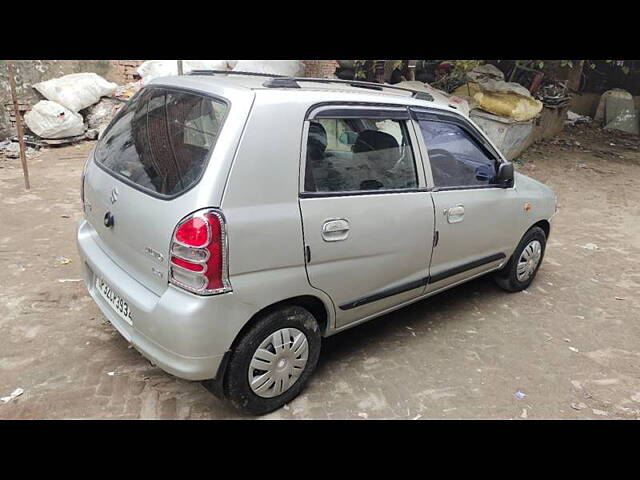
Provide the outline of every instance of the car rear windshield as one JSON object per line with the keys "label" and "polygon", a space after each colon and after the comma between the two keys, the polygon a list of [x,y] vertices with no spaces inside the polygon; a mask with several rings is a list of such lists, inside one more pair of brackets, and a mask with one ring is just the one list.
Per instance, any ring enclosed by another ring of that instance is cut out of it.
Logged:
{"label": "car rear windshield", "polygon": [[213,98],[184,91],[154,87],[146,87],[130,100],[114,119],[97,145],[94,157],[97,163],[126,182],[161,197],[174,197],[186,191],[198,182],[206,166],[209,155],[214,146],[228,110],[227,103]]}

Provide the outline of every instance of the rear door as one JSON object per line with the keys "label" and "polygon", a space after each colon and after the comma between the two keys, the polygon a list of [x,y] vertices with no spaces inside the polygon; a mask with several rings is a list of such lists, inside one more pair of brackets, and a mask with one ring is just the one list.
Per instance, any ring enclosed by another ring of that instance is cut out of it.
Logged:
{"label": "rear door", "polygon": [[85,216],[97,233],[96,241],[112,260],[138,281],[157,294],[161,294],[167,287],[168,251],[172,233],[178,221],[199,206],[190,193],[203,174],[228,110],[228,104],[220,99],[170,88],[148,87],[134,97],[114,119],[97,145],[85,177]]}
{"label": "rear door", "polygon": [[305,151],[301,179],[300,207],[302,212],[308,278],[311,284],[327,293],[335,303],[337,325],[342,326],[412,299],[423,293],[426,284],[433,237],[433,204],[425,185],[424,170],[418,167],[415,133],[409,121],[408,111],[404,108],[332,107],[321,108],[311,113],[305,128]]}

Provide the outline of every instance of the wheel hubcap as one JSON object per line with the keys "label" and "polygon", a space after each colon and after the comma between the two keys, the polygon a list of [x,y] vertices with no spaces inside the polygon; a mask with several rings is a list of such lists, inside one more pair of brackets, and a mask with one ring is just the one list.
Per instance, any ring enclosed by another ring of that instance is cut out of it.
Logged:
{"label": "wheel hubcap", "polygon": [[534,240],[525,247],[520,256],[518,262],[516,276],[517,274],[517,280],[521,282],[527,281],[534,273],[540,261],[542,252],[542,246],[538,240]]}
{"label": "wheel hubcap", "polygon": [[283,328],[273,333],[260,344],[254,353],[251,360],[248,373],[249,384],[253,392],[260,397],[267,398],[278,396],[292,387],[304,370],[308,359],[308,342],[304,333],[294,328]]}

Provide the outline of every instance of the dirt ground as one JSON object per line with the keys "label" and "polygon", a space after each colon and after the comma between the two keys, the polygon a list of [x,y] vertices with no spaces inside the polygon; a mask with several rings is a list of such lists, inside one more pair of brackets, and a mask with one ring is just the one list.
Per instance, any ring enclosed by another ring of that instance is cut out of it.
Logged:
{"label": "dirt ground", "polygon": [[[559,208],[542,267],[530,289],[511,295],[499,290],[488,277],[477,280],[325,340],[316,373],[303,394],[284,408],[262,418],[337,419],[350,418],[425,419],[436,418],[529,419],[640,418],[640,233],[640,139],[584,126],[568,128],[559,137],[534,145],[519,159],[518,170],[550,185],[559,195]],[[148,363],[106,322],[84,289],[74,236],[80,213],[79,178],[85,156],[94,144],[86,144],[42,151],[29,161],[33,189],[25,194],[19,160],[0,158],[0,396],[7,396],[19,386],[25,393],[6,403],[0,402],[0,418],[156,418],[203,419],[239,418],[238,414],[196,383],[174,378]]]}

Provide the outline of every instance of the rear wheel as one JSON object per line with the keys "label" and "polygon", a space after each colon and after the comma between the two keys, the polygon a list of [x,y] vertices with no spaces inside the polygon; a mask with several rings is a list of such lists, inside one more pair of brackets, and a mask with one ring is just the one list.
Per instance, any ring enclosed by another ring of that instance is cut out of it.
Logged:
{"label": "rear wheel", "polygon": [[505,267],[494,275],[494,279],[499,286],[508,291],[515,292],[526,289],[532,282],[541,264],[543,258],[546,245],[546,236],[544,231],[538,227],[533,227],[525,234],[516,248],[511,258]]}
{"label": "rear wheel", "polygon": [[289,306],[267,314],[258,320],[244,335],[238,342],[231,355],[225,377],[225,394],[234,406],[245,413],[256,415],[265,414],[279,408],[296,397],[301,392],[316,366],[320,351],[321,336],[317,321],[306,309],[296,306]]}

